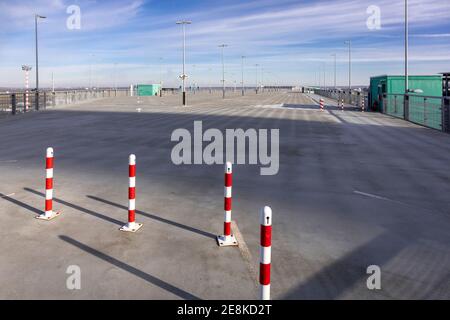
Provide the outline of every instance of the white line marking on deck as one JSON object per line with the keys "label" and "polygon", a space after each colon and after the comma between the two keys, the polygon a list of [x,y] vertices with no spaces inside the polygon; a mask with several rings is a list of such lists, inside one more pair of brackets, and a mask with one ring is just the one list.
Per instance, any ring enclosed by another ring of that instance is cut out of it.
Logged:
{"label": "white line marking on deck", "polygon": [[259,287],[258,274],[256,271],[255,265],[254,265],[252,256],[237,225],[235,221],[234,220],[231,222],[231,226],[232,232],[238,242],[238,247],[241,254],[252,278],[254,284],[257,289],[258,285]]}
{"label": "white line marking on deck", "polygon": [[354,193],[369,197],[377,199],[389,201],[394,201],[392,200],[391,199],[380,196],[379,196],[372,194],[359,191],[355,190]]}
{"label": "white line marking on deck", "polygon": [[1,196],[0,197],[1,198],[5,198],[10,197],[15,195],[15,193],[12,193],[7,195]]}

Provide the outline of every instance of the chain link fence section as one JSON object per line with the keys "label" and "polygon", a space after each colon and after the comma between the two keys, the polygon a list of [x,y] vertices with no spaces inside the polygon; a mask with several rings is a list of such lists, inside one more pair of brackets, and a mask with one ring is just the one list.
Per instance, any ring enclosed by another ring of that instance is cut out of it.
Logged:
{"label": "chain link fence section", "polygon": [[38,96],[35,92],[29,92],[28,94],[24,92],[10,93],[0,93],[0,116],[12,115],[22,113],[64,105],[74,104],[80,102],[104,98],[121,97],[130,96],[130,89],[100,89],[98,90],[75,90],[57,91],[53,92],[49,91],[41,91]]}
{"label": "chain link fence section", "polygon": [[[398,94],[385,94],[382,99],[383,109],[383,113],[406,120],[420,125],[446,132],[450,131],[449,125],[450,121],[450,109],[449,97],[425,96],[409,94],[410,95]],[[406,105],[405,104],[405,96],[407,96]]]}

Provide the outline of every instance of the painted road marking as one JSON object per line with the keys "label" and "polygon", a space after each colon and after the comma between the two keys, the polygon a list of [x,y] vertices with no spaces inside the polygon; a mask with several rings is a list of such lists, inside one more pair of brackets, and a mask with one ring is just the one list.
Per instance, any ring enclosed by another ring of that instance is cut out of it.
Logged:
{"label": "painted road marking", "polygon": [[8,198],[15,195],[15,193],[10,193],[12,194],[4,195],[0,196],[0,198]]}
{"label": "painted road marking", "polygon": [[254,261],[248,247],[245,242],[243,237],[234,219],[231,223],[231,229],[238,243],[238,247],[251,276],[253,281],[252,281],[255,287],[258,288],[259,284],[258,278],[258,274],[256,271],[255,264],[252,262]]}
{"label": "painted road marking", "polygon": [[379,196],[372,194],[359,191],[355,190],[354,193],[369,197],[377,199],[389,201],[394,201],[392,200],[391,199],[380,196]]}

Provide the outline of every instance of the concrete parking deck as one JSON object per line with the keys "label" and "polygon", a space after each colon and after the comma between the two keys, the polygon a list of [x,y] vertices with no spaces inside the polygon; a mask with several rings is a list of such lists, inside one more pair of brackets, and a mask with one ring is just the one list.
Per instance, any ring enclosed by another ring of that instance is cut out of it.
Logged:
{"label": "concrete parking deck", "polygon": [[[254,299],[258,298],[255,276],[250,267],[258,268],[259,248],[258,208],[268,204],[273,208],[272,295],[273,299],[366,299],[403,298],[407,299],[450,298],[450,135],[379,114],[332,110],[321,112],[311,99],[300,93],[271,92],[257,95],[249,92],[244,98],[237,92],[222,100],[219,93],[189,95],[189,107],[180,107],[180,96],[114,98],[0,119],[0,299],[233,299]],[[234,165],[233,215],[251,255],[247,263],[238,247],[219,248],[213,238],[223,230],[223,167],[202,165],[176,166],[171,162],[171,132],[178,127],[192,130],[194,120],[203,120],[204,128],[280,128],[280,170],[276,176],[260,176],[258,166]],[[64,214],[50,222],[39,221],[33,218],[44,207],[44,155],[47,146],[55,148],[55,207]],[[131,152],[137,155],[137,221],[145,224],[135,235],[117,231],[126,220],[128,156]],[[366,269],[369,265],[380,265],[382,273],[382,290],[368,290]],[[68,290],[66,268],[74,264],[81,268],[81,290]]]}

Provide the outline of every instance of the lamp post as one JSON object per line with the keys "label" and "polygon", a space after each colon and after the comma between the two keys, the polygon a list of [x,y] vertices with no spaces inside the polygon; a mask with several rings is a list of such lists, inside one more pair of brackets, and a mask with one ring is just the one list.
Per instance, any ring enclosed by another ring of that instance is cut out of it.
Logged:
{"label": "lamp post", "polygon": [[324,61],[322,65],[323,67],[323,90],[327,89],[326,88],[326,64]]}
{"label": "lamp post", "polygon": [[264,92],[264,69],[265,68],[261,67],[261,77],[260,86],[261,92]]}
{"label": "lamp post", "polygon": [[408,72],[408,39],[409,35],[408,18],[408,2],[409,1],[405,0],[405,47],[405,93],[407,94],[409,89]]}
{"label": "lamp post", "polygon": [[[35,48],[36,68],[36,94],[38,98],[39,90],[39,68],[38,49],[38,19],[47,19],[45,18],[47,17],[36,14],[35,15]],[[39,99],[36,99],[36,108],[38,111],[39,107]]]}
{"label": "lamp post", "polygon": [[92,90],[92,64],[95,54],[91,53],[92,54],[89,54],[89,84],[89,90]]}
{"label": "lamp post", "polygon": [[186,104],[186,96],[185,85],[185,81],[187,77],[185,73],[185,56],[186,58],[185,51],[185,46],[186,48],[185,41],[185,34],[186,34],[185,30],[185,26],[190,24],[192,23],[191,21],[183,20],[181,21],[177,21],[176,24],[181,25],[182,25],[183,35],[183,71],[181,76],[180,77],[182,80],[182,103],[184,107]]}
{"label": "lamp post", "polygon": [[337,55],[336,54],[332,54],[332,55],[334,58],[334,89],[336,89],[336,59]]}
{"label": "lamp post", "polygon": [[217,47],[219,47],[223,50],[221,50],[222,64],[222,86],[223,100],[225,97],[225,74],[224,57],[224,48],[228,46],[229,45],[223,44],[222,44]]}
{"label": "lamp post", "polygon": [[409,35],[408,14],[408,2],[409,1],[405,0],[404,4],[405,24],[404,36],[405,48],[404,47],[405,53],[404,51],[405,59],[405,86],[404,107],[403,109],[404,113],[404,119],[408,121],[409,115],[409,95],[408,97],[409,89],[409,82],[408,57],[408,48],[409,44],[408,41]]}
{"label": "lamp post", "polygon": [[348,51],[349,57],[349,90],[351,90],[351,40],[347,40],[349,41],[345,41],[345,44],[348,44],[348,49],[349,53]]}
{"label": "lamp post", "polygon": [[117,63],[113,63],[113,84],[114,90],[117,90],[117,78],[116,73],[117,73],[116,71],[117,67]]}
{"label": "lamp post", "polygon": [[345,44],[348,44],[349,58],[349,71],[348,69],[349,75],[349,103],[351,103],[351,71],[351,40],[347,40],[349,41],[345,41]]}
{"label": "lamp post", "polygon": [[163,82],[162,77],[163,79],[162,72],[162,67],[163,59],[161,56],[159,59],[160,65],[159,63],[160,71],[160,97],[162,97],[162,92]]}
{"label": "lamp post", "polygon": [[256,84],[255,89],[257,95],[258,93],[258,70],[259,64],[255,64],[256,72]]}
{"label": "lamp post", "polygon": [[242,90],[242,95],[243,97],[245,93],[244,86],[244,59],[246,58],[245,56],[241,56],[242,61],[241,66],[241,70],[242,76],[241,80]]}
{"label": "lamp post", "polygon": [[195,81],[197,80],[195,80],[196,74],[196,65],[194,65],[196,64],[192,65],[192,70],[191,74],[192,74],[190,87],[190,91],[194,94],[196,93],[196,85]]}

